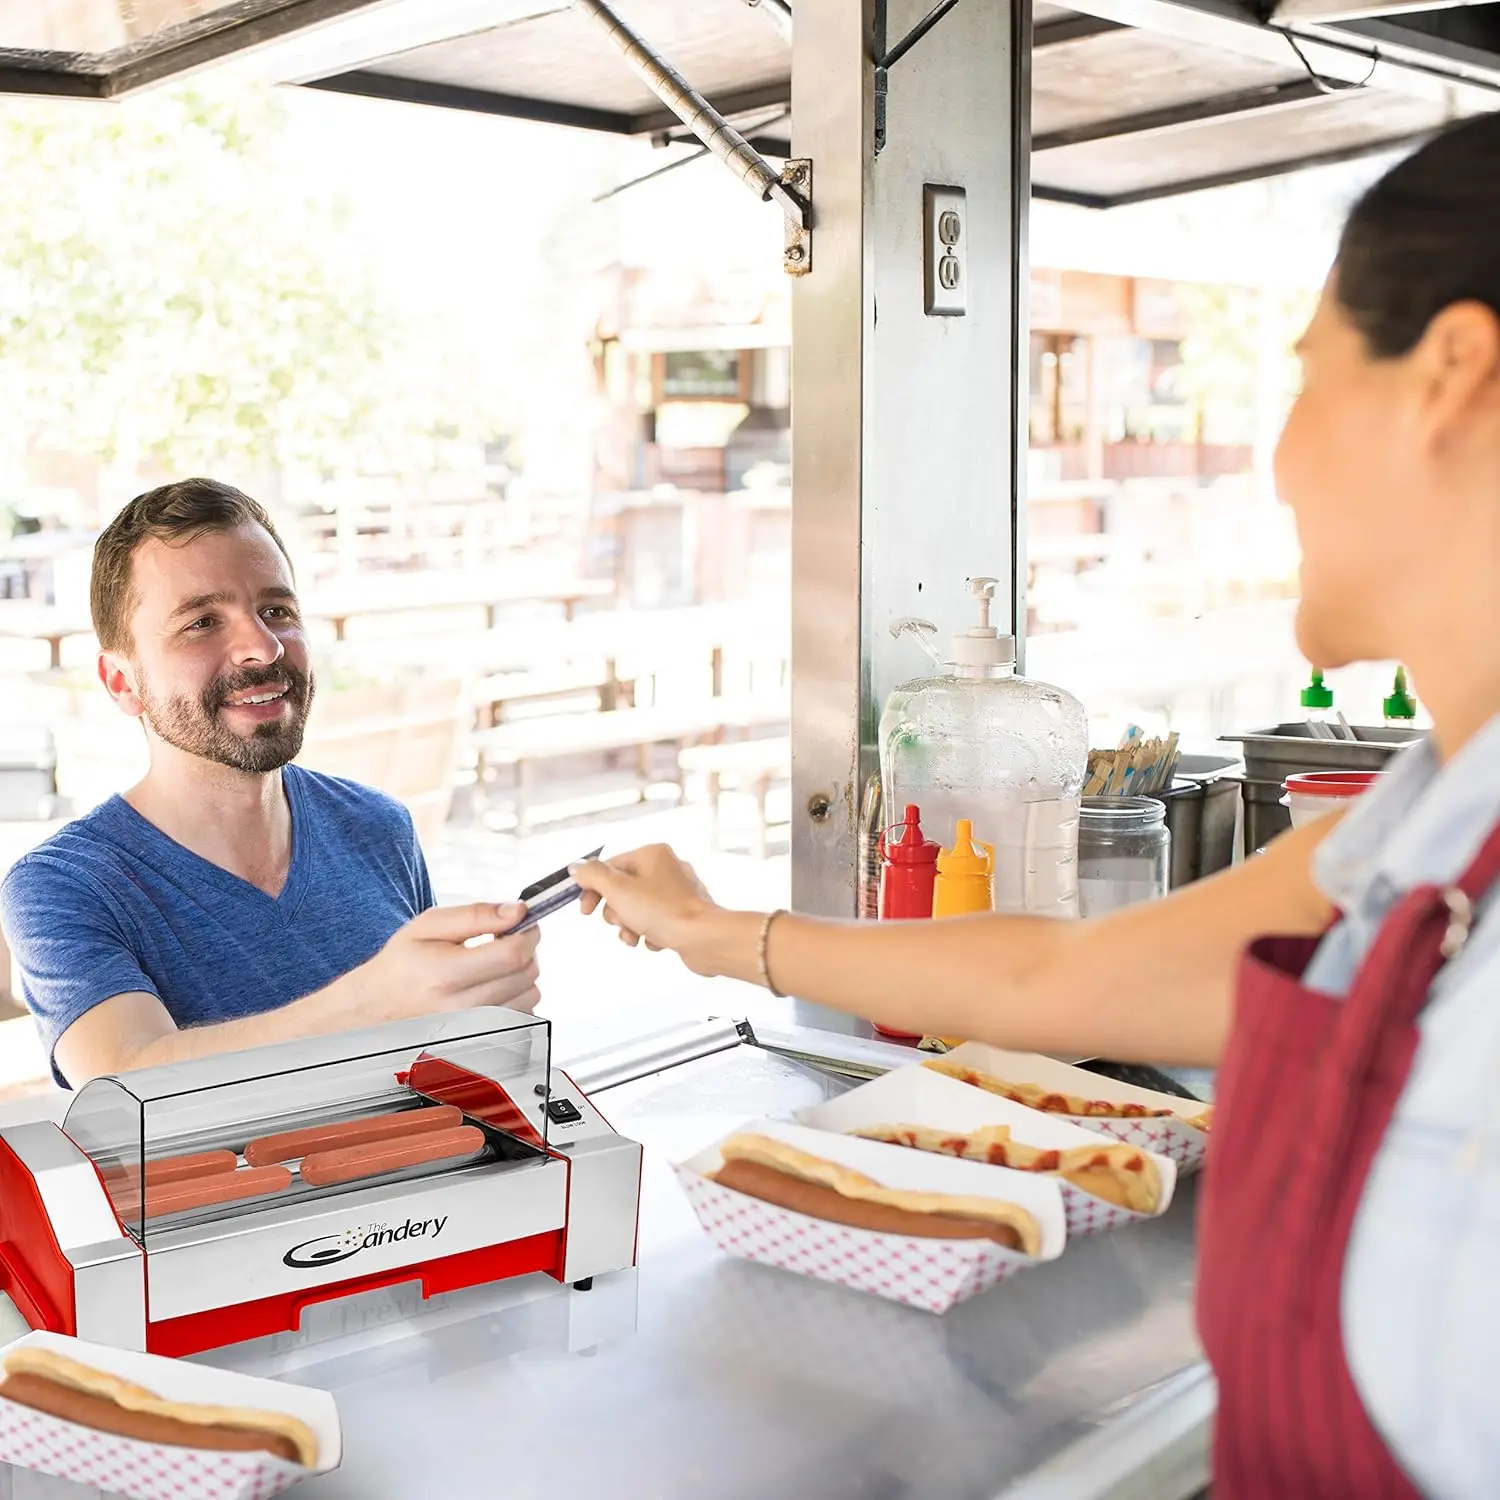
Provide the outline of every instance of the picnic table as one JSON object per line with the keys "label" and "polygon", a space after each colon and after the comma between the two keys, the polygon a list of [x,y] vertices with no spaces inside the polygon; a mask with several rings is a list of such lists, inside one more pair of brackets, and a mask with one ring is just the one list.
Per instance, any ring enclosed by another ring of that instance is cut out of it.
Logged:
{"label": "picnic table", "polygon": [[755,805],[754,855],[761,860],[767,857],[769,828],[767,805],[771,785],[791,778],[791,747],[788,735],[685,747],[678,752],[679,772],[704,775],[711,822],[710,847],[716,851],[720,848],[721,800],[725,788],[735,788],[750,793]]}
{"label": "picnic table", "polygon": [[568,651],[581,655],[605,655],[616,663],[620,677],[636,682],[658,677],[663,670],[687,660],[707,660],[709,691],[714,698],[726,693],[725,660],[738,657],[750,664],[752,675],[756,664],[775,664],[775,690],[784,691],[788,684],[790,653],[790,615],[774,616],[739,605],[703,605],[662,611],[616,611],[585,616],[567,630]]}
{"label": "picnic table", "polygon": [[58,607],[22,601],[0,601],[0,637],[45,643],[49,646],[50,669],[60,669],[62,662],[62,645],[65,640],[78,636],[89,636],[93,634],[91,622]]}
{"label": "picnic table", "polygon": [[680,800],[684,790],[680,751],[701,741],[722,739],[730,730],[746,734],[785,726],[790,713],[785,698],[717,697],[682,704],[617,709],[609,713],[560,715],[508,723],[475,734],[476,786],[483,796],[498,766],[512,766],[515,772],[514,804],[517,836],[525,837],[530,829],[530,811],[535,799],[537,767],[549,761],[635,750],[638,796],[644,801],[651,776],[651,752],[656,745],[675,745],[679,753],[674,776]]}
{"label": "picnic table", "polygon": [[560,704],[573,701],[599,712],[610,712],[621,706],[633,706],[634,683],[619,677],[613,657],[594,663],[569,663],[532,670],[511,670],[488,674],[475,683],[471,694],[480,729],[488,729],[506,721],[517,707],[533,707],[542,703]]}
{"label": "picnic table", "polygon": [[305,615],[331,623],[336,641],[345,641],[349,619],[465,608],[484,610],[487,630],[494,630],[502,610],[523,603],[560,604],[565,622],[574,622],[581,603],[611,598],[615,589],[611,581],[591,579],[563,579],[550,582],[500,581],[491,576],[436,573],[375,575],[312,588],[303,604]]}
{"label": "picnic table", "polygon": [[558,620],[504,622],[495,630],[424,632],[386,640],[346,643],[341,650],[352,663],[366,650],[379,653],[378,666],[440,667],[469,676],[479,729],[494,727],[518,708],[547,699],[601,709],[651,703],[675,695],[787,692],[790,654],[788,623],[736,606],[696,606],[674,610],[588,612],[570,623]]}

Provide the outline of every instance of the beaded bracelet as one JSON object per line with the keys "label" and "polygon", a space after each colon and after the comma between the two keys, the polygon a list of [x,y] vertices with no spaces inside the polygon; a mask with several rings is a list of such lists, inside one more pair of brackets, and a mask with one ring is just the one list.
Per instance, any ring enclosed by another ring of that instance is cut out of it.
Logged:
{"label": "beaded bracelet", "polygon": [[786,998],[783,992],[776,987],[771,977],[768,965],[768,944],[772,925],[777,918],[786,914],[784,910],[779,909],[766,915],[761,925],[758,944],[758,962],[761,981],[773,997]]}

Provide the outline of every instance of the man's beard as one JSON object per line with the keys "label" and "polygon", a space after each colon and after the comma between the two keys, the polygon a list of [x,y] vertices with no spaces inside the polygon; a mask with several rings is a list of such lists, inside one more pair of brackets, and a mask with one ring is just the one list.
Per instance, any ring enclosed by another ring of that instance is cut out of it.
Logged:
{"label": "man's beard", "polygon": [[[315,693],[314,677],[284,662],[271,667],[247,669],[218,678],[197,698],[184,694],[159,701],[151,692],[143,673],[138,678],[137,693],[147,723],[161,740],[184,752],[241,772],[262,774],[277,770],[295,758],[302,748],[307,716]],[[279,719],[256,725],[247,737],[236,734],[219,714],[229,696],[257,688],[286,686],[286,710]]]}

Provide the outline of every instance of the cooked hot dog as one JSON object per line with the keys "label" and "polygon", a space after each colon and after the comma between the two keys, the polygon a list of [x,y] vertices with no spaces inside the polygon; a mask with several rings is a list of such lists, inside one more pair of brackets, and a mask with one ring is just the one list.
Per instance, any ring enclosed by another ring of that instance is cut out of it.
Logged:
{"label": "cooked hot dog", "polygon": [[302,1160],[300,1170],[303,1180],[313,1187],[323,1187],[381,1175],[412,1166],[472,1156],[486,1146],[485,1132],[474,1126],[461,1126],[454,1129],[351,1146],[306,1156]]}
{"label": "cooked hot dog", "polygon": [[144,1174],[147,1186],[171,1183],[207,1175],[233,1172],[238,1166],[238,1159],[233,1151],[216,1150],[197,1154],[146,1161]]}
{"label": "cooked hot dog", "polygon": [[954,1239],[987,1239],[1033,1256],[1041,1250],[1041,1226],[1027,1209],[994,1199],[887,1188],[856,1170],[812,1155],[771,1137],[745,1134],[732,1137],[719,1148],[725,1164],[711,1176],[725,1187],[810,1216],[856,1227],[917,1238]]}
{"label": "cooked hot dog", "polygon": [[318,1461],[317,1437],[305,1423],[289,1414],[217,1407],[169,1401],[144,1388],[49,1350],[34,1347],[15,1350],[5,1358],[0,1397],[96,1430],[160,1444],[221,1451],[264,1451],[311,1468]]}
{"label": "cooked hot dog", "polygon": [[405,1110],[260,1137],[247,1143],[244,1154],[247,1162],[256,1167],[294,1160],[307,1156],[414,1135],[453,1129],[463,1124],[463,1115],[457,1107],[433,1106]]}
{"label": "cooked hot dog", "polygon": [[[144,1178],[148,1186],[174,1182],[200,1176],[234,1171],[239,1163],[234,1152],[227,1150],[215,1150],[201,1153],[148,1160],[144,1166]],[[109,1168],[104,1174],[108,1180],[134,1181],[137,1175],[134,1166],[122,1165]]]}
{"label": "cooked hot dog", "polygon": [[[283,1165],[215,1173],[164,1184],[146,1184],[144,1219],[150,1219],[170,1214],[276,1193],[291,1186],[291,1171]],[[136,1217],[140,1211],[140,1199],[134,1194],[121,1193],[115,1197],[116,1208],[123,1218]]]}

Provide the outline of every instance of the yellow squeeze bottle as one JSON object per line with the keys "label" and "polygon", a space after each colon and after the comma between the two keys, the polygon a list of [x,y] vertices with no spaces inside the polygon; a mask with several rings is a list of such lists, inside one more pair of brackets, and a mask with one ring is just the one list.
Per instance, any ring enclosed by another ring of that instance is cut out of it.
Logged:
{"label": "yellow squeeze bottle", "polygon": [[938,856],[934,896],[933,917],[938,918],[993,910],[993,845],[974,843],[972,820],[958,819],[953,849],[944,849]]}

